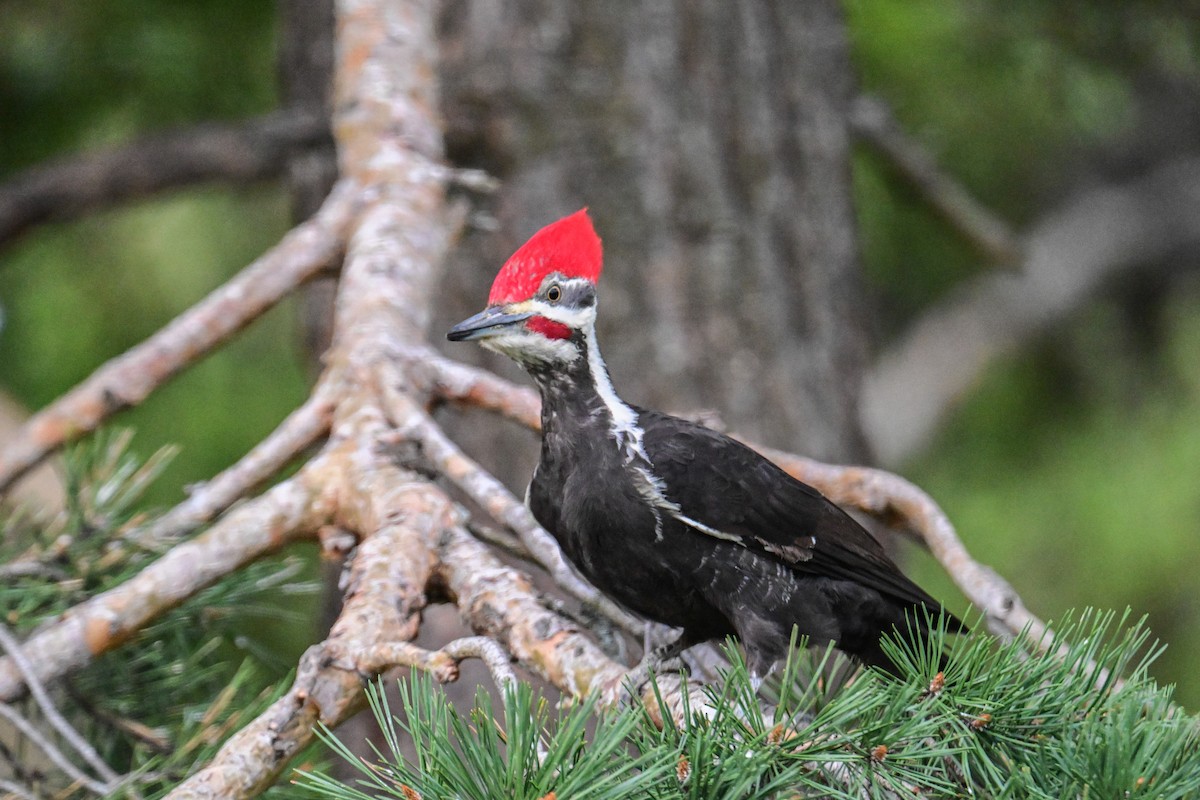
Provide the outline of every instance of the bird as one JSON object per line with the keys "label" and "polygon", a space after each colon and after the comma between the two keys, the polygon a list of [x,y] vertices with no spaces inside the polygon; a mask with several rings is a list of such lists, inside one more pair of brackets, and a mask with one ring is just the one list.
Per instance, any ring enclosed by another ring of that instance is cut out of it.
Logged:
{"label": "bird", "polygon": [[964,630],[963,624],[902,572],[875,538],[840,507],[745,444],[695,422],[624,402],[614,389],[597,340],[598,284],[603,266],[602,243],[585,208],[540,229],[505,262],[494,279],[485,309],[449,329],[449,341],[472,341],[515,360],[533,379],[541,395],[541,451],[524,499],[536,521],[555,538],[568,561],[601,592],[634,614],[682,630],[676,639],[651,654],[661,663],[702,642],[733,636],[741,643],[752,682],[758,687],[790,652],[794,628],[812,647],[833,644],[854,659],[895,674],[898,669],[880,645],[883,635],[921,637],[939,616],[952,633]]}

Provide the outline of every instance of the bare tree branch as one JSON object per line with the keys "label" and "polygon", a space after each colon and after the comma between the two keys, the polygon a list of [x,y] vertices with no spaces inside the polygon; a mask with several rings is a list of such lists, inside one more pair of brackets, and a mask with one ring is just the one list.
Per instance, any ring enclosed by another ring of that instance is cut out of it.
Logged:
{"label": "bare tree branch", "polygon": [[505,688],[514,685],[517,679],[510,665],[511,655],[495,640],[485,636],[473,636],[453,640],[442,647],[440,651],[458,662],[470,658],[477,658],[484,662],[498,687]]}
{"label": "bare tree branch", "polygon": [[398,435],[416,442],[421,446],[423,454],[439,472],[448,478],[495,519],[513,531],[539,564],[545,568],[557,584],[574,596],[588,603],[626,630],[638,634],[642,632],[643,625],[580,577],[566,561],[553,537],[538,524],[527,507],[515,498],[504,485],[462,452],[445,434],[438,425],[405,395],[395,391],[388,391],[385,396]]}
{"label": "bare tree branch", "polygon": [[[459,518],[456,509],[439,489],[389,464],[380,452],[363,452],[359,435],[342,437],[302,473],[306,481],[321,487],[338,523],[348,529],[367,532],[351,563],[344,606],[327,639],[304,654],[292,690],[228,741],[212,762],[167,795],[171,798],[252,797],[273,782],[294,754],[312,740],[317,722],[334,727],[361,707],[364,683],[390,664],[377,657],[381,643],[401,643],[413,640],[419,628],[419,614],[425,603],[425,588],[437,564],[433,542]],[[365,410],[347,419],[344,429],[361,425],[355,432],[367,438],[382,428],[382,417]]]}
{"label": "bare tree branch", "polygon": [[116,412],[141,403],[153,390],[257,318],[316,272],[337,262],[342,252],[346,229],[358,204],[358,193],[349,185],[336,189],[316,217],[293,230],[277,246],[142,343],[100,367],[83,382],[29,419],[0,451],[0,492],[57,448],[89,432]]}
{"label": "bare tree branch", "polygon": [[497,685],[503,687],[513,684],[517,680],[510,664],[511,656],[496,640],[483,636],[473,636],[453,640],[436,650],[430,650],[405,642],[384,643],[370,648],[364,661],[372,671],[381,672],[391,667],[404,666],[428,671],[440,683],[454,682],[459,678],[459,663],[468,658],[477,658],[484,661]]}
{"label": "bare tree branch", "polygon": [[71,779],[95,794],[101,796],[108,795],[112,788],[111,784],[95,779],[80,769],[40,730],[17,712],[8,704],[0,702],[0,715],[42,752]]}
{"label": "bare tree branch", "polygon": [[389,428],[378,403],[376,371],[408,342],[420,341],[425,330],[431,278],[449,243],[449,229],[438,162],[441,156],[434,65],[437,54],[429,3],[344,0],[338,3],[339,33],[335,126],[343,175],[362,184],[367,204],[355,222],[337,298],[334,345],[327,359],[327,377],[338,400],[325,456],[301,474],[327,488],[322,501],[335,525],[364,537],[354,557],[344,607],[327,640],[306,653],[291,691],[226,743],[213,762],[176,789],[170,798],[253,796],[272,782],[299,747],[310,741],[314,723],[337,724],[362,703],[364,658],[379,644],[411,641],[416,632],[428,575],[435,563],[434,540],[458,515],[446,495],[430,483],[389,464],[379,441]]}
{"label": "bare tree branch", "polygon": [[[527,576],[501,563],[488,548],[460,528],[453,528],[443,536],[439,548],[441,581],[472,628],[498,641],[520,662],[556,686],[577,698],[598,691],[609,703],[622,698],[627,668],[609,658],[567,619],[549,609],[539,598]],[[694,709],[707,703],[700,684],[690,683],[667,688],[666,693],[675,698],[680,691],[690,692]],[[648,691],[641,699],[648,708],[656,704],[652,693]]]}
{"label": "bare tree branch", "polygon": [[431,392],[443,399],[468,407],[486,408],[533,430],[541,430],[541,402],[537,392],[531,388],[520,387],[488,371],[447,358],[428,348],[403,354],[410,367],[424,378]]}
{"label": "bare tree branch", "polygon": [[46,720],[71,747],[90,764],[105,784],[105,792],[111,792],[121,780],[120,776],[104,761],[90,744],[68,723],[55,706],[17,640],[4,624],[0,623],[0,646],[20,673],[34,699]]}
{"label": "bare tree branch", "polygon": [[192,128],[157,134],[114,148],[73,156],[25,170],[0,186],[0,248],[37,224],[71,220],[88,212],[161,191],[213,180],[244,183],[280,175],[289,154],[296,150],[314,147],[329,141],[328,119],[313,111],[289,110],[234,124],[203,123]]}
{"label": "bare tree branch", "polygon": [[130,536],[148,547],[155,547],[181,536],[208,522],[282,469],[292,459],[329,431],[334,401],[326,383],[321,383],[307,401],[286,418],[276,429],[237,462],[204,484],[191,489],[189,497],[143,528],[133,532]]}
{"label": "bare tree branch", "polygon": [[1073,310],[1115,274],[1168,256],[1183,248],[1200,246],[1200,217],[1194,211],[1200,201],[1200,157],[1192,155],[1164,163],[1149,174],[1128,183],[1094,189],[1074,197],[1067,205],[1045,216],[1025,237],[1025,259],[1018,273],[987,273],[964,287],[922,317],[901,340],[880,357],[864,379],[861,406],[862,422],[880,460],[887,465],[897,463],[927,441],[948,411],[973,387],[987,365]]}
{"label": "bare tree branch", "polygon": [[[240,506],[194,540],[180,544],[131,579],[70,609],[55,623],[30,636],[21,647],[42,683],[48,683],[83,665],[135,634],[145,623],[237,569],[299,537],[313,535],[323,521],[309,489],[296,479],[281,483],[262,496]],[[0,703],[22,696],[27,686],[11,657],[0,658]]]}
{"label": "bare tree branch", "polygon": [[959,234],[990,260],[1002,264],[1011,264],[1019,259],[1021,251],[1020,242],[1005,222],[980,203],[961,183],[940,168],[932,155],[923,147],[905,134],[886,103],[875,97],[860,95],[852,106],[850,120],[854,132],[882,155]]}
{"label": "bare tree branch", "polygon": [[949,519],[933,499],[912,483],[892,473],[877,469],[831,465],[747,442],[751,446],[798,479],[814,486],[836,503],[866,512],[892,526],[911,533],[929,549],[971,603],[985,614],[990,631],[1004,638],[1012,638],[1028,631],[1027,641],[1036,649],[1044,650],[1052,643],[1047,640],[1048,627],[1027,609],[1014,589],[994,571],[974,560],[962,543]]}

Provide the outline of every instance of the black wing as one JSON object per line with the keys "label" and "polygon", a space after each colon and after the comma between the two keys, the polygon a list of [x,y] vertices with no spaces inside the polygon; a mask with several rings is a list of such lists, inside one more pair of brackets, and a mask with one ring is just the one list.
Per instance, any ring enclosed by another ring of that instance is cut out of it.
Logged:
{"label": "black wing", "polygon": [[782,561],[799,572],[854,581],[906,603],[938,609],[941,605],[903,574],[871,534],[817,490],[797,480],[764,457],[735,440],[697,424],[655,411],[637,409],[644,434],[643,444],[655,473],[665,485],[666,498],[680,507],[680,515],[701,524],[693,527],[702,533],[717,534]]}

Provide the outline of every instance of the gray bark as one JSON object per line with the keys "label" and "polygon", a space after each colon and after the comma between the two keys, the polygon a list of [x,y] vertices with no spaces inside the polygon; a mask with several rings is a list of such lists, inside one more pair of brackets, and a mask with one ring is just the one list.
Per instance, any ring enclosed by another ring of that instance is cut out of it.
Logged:
{"label": "gray bark", "polygon": [[[282,99],[286,107],[316,111],[327,121],[332,115],[335,10],[333,0],[278,0],[280,42],[277,66]],[[287,183],[294,221],[298,223],[315,213],[331,189],[337,177],[336,151],[330,135],[325,146],[292,153],[287,165]],[[304,308],[301,317],[303,344],[314,376],[320,369],[320,356],[328,348],[331,337],[336,280],[331,277],[314,280],[304,291]]]}
{"label": "gray bark", "polygon": [[[457,164],[487,169],[505,182],[489,207],[498,229],[470,235],[446,271],[437,325],[446,325],[482,306],[491,279],[506,256],[538,227],[587,204],[604,240],[607,269],[601,285],[600,338],[617,387],[627,400],[671,410],[715,409],[729,426],[764,441],[826,459],[861,460],[868,455],[857,420],[857,401],[865,348],[849,171],[848,113],[854,88],[843,17],[836,2],[657,2],[563,3],[546,0],[447,3],[441,20],[448,150]],[[473,421],[468,438],[493,436],[491,466],[512,461],[514,442],[494,437],[495,421]],[[526,475],[533,448],[521,442],[515,475]],[[455,357],[475,357],[464,348],[454,348]]]}

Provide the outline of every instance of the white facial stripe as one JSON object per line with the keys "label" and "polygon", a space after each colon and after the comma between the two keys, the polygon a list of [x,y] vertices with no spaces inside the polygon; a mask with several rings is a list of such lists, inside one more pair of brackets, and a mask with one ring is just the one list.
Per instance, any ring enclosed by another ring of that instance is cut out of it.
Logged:
{"label": "white facial stripe", "polygon": [[563,324],[573,329],[581,329],[594,324],[596,317],[596,309],[594,305],[589,307],[575,308],[553,305],[538,299],[534,299],[523,305],[527,305],[527,310],[531,311],[537,315]]}

